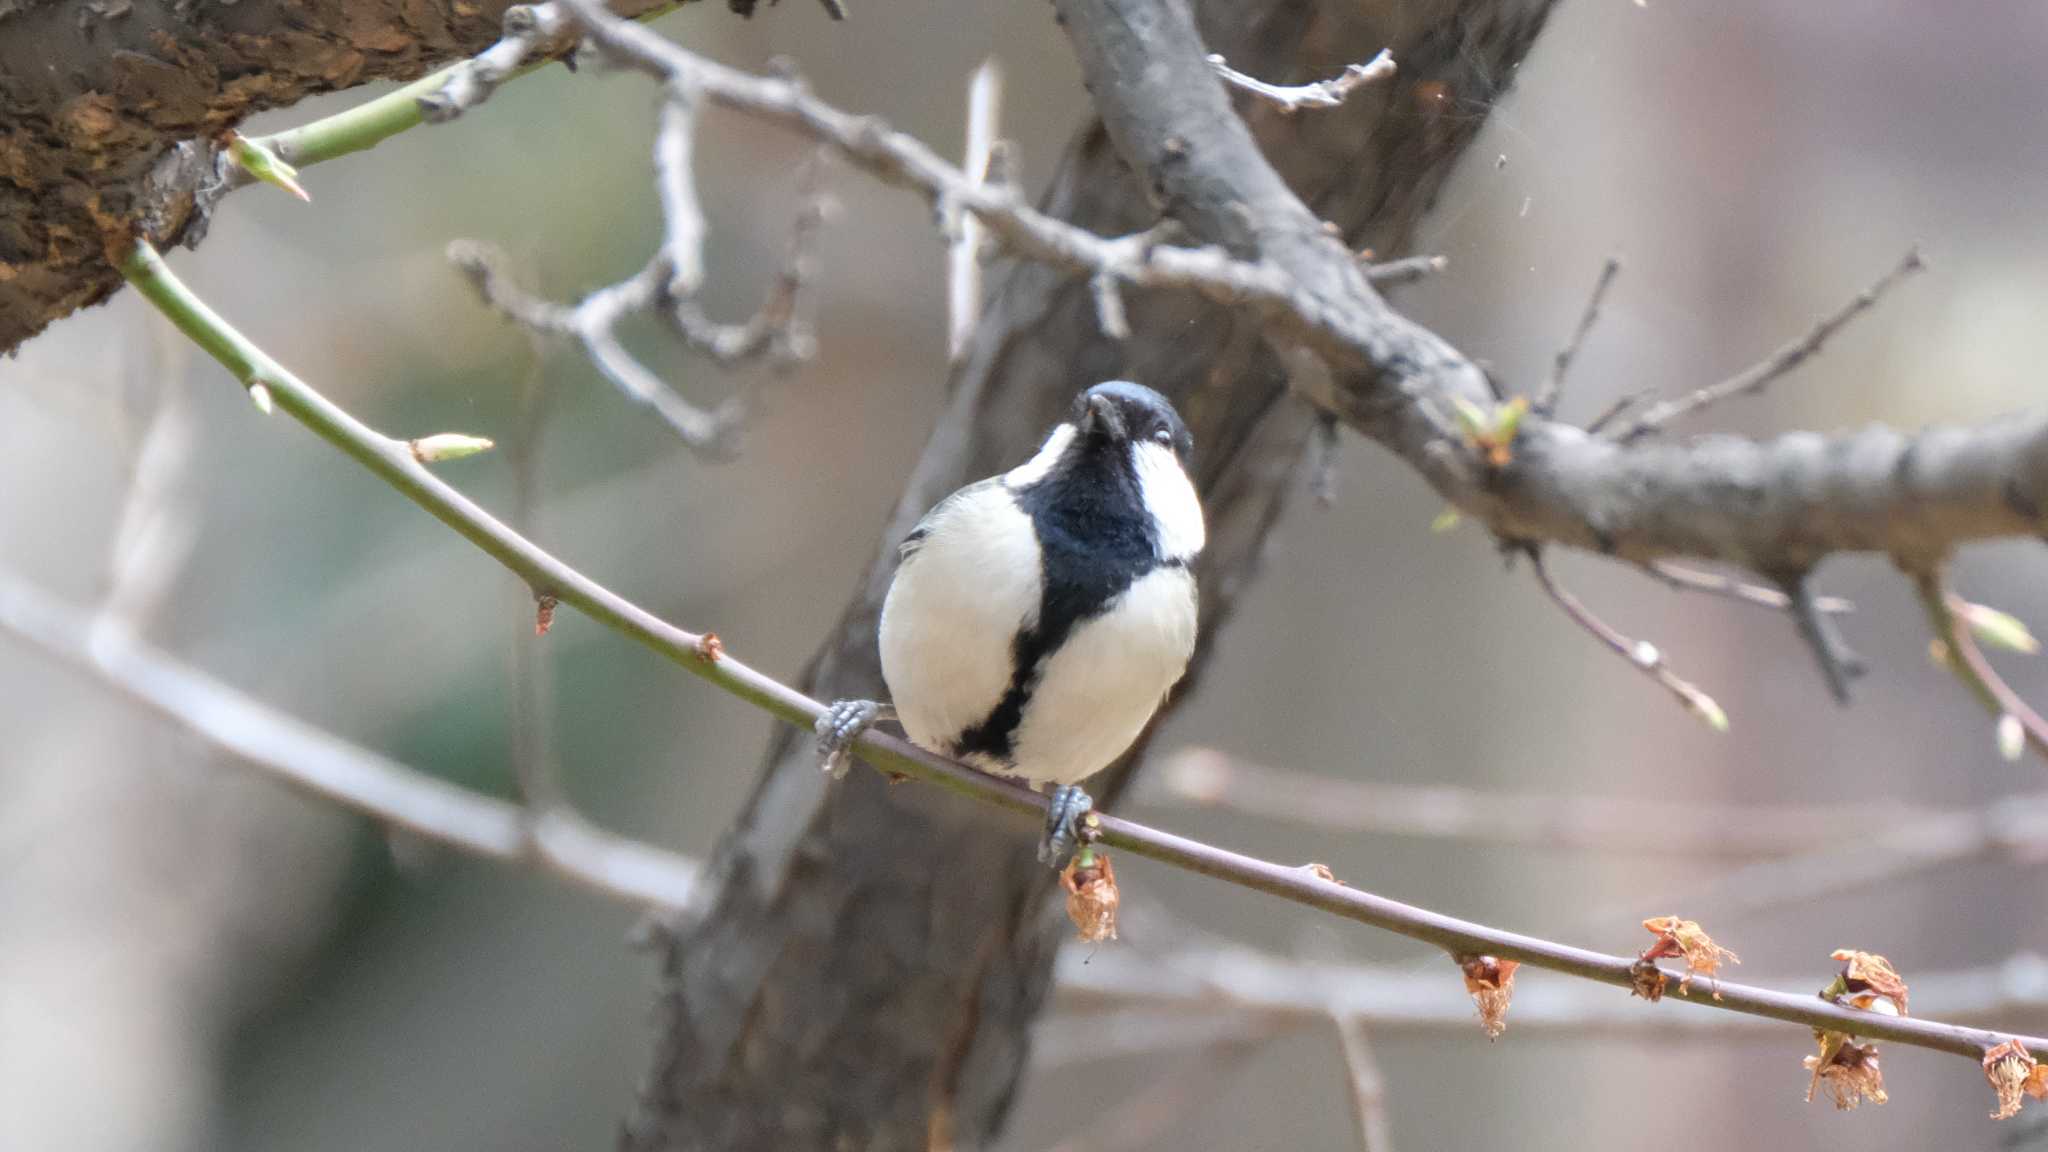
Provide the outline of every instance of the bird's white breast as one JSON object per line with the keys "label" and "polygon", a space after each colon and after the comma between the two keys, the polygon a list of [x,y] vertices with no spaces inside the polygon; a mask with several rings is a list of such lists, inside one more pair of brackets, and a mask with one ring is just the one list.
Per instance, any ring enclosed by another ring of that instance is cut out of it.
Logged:
{"label": "bird's white breast", "polygon": [[1004,695],[1012,679],[1014,636],[1036,618],[1042,587],[1041,557],[1032,523],[1001,483],[989,483],[964,491],[934,511],[923,526],[924,539],[900,567],[887,594],[878,630],[882,670],[905,731],[916,744],[942,752],[964,729],[983,720]]}
{"label": "bird's white breast", "polygon": [[1014,774],[1033,781],[1075,782],[1104,768],[1131,746],[1172,686],[1182,677],[1195,644],[1197,611],[1195,579],[1184,567],[1158,567],[1135,581],[1100,614],[1079,624],[1065,643],[1046,661],[1015,737]]}

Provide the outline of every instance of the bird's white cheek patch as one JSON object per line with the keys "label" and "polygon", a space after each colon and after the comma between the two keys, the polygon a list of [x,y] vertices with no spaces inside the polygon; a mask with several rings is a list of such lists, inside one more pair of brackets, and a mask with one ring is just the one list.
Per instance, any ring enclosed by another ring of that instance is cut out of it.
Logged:
{"label": "bird's white cheek patch", "polygon": [[1144,503],[1157,524],[1161,557],[1166,560],[1187,561],[1199,554],[1206,543],[1205,525],[1198,496],[1170,447],[1146,440],[1136,446],[1134,461]]}
{"label": "bird's white cheek patch", "polygon": [[1004,485],[1013,489],[1025,487],[1042,479],[1049,474],[1077,433],[1075,426],[1068,423],[1062,423],[1053,430],[1037,454],[1029,460],[1006,473],[1004,477]]}

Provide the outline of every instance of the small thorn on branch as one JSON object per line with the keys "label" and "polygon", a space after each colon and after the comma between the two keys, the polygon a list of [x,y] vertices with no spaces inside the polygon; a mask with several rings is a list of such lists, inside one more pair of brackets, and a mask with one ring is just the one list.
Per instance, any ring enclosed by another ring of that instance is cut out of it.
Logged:
{"label": "small thorn on branch", "polygon": [[1553,415],[1571,365],[1599,317],[1604,299],[1618,275],[1622,265],[1617,258],[1609,257],[1605,263],[1585,306],[1578,323],[1568,343],[1556,354],[1551,371],[1538,392],[1532,408],[1538,415],[1547,418]]}
{"label": "small thorn on branch", "polygon": [[1350,64],[1339,77],[1297,86],[1283,86],[1270,84],[1233,69],[1222,55],[1212,54],[1205,58],[1218,76],[1230,85],[1275,105],[1285,115],[1307,108],[1327,108],[1340,106],[1352,91],[1364,85],[1390,78],[1397,69],[1389,51],[1384,49],[1367,62]]}
{"label": "small thorn on branch", "polygon": [[1681,397],[1655,404],[1630,423],[1611,434],[1611,438],[1626,445],[1655,432],[1671,422],[1733,396],[1758,393],[1820,351],[1827,341],[1847,324],[1875,306],[1898,282],[1925,267],[1917,247],[1910,249],[1898,264],[1843,308],[1819,321],[1804,337],[1780,349],[1768,359],[1731,378]]}

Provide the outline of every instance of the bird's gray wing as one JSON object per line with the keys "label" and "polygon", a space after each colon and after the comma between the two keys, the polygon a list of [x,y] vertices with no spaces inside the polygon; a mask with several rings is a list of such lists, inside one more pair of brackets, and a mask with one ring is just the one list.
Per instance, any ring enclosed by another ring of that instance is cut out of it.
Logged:
{"label": "bird's gray wing", "polygon": [[899,564],[912,558],[946,511],[965,498],[1001,483],[1003,477],[995,476],[968,485],[957,490],[927,512],[899,545]]}

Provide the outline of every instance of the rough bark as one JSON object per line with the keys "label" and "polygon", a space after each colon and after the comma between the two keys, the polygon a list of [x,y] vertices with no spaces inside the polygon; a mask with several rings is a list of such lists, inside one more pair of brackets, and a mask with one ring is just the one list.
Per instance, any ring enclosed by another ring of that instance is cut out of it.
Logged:
{"label": "rough bark", "polygon": [[[0,0],[0,352],[8,352],[58,318],[106,298],[122,281],[103,251],[104,234],[134,227],[160,246],[195,238],[195,194],[215,172],[208,141],[252,113],[377,80],[416,78],[432,68],[478,51],[498,38],[505,0],[96,0],[88,3]],[[649,0],[630,0],[618,9],[633,14],[655,6]]]}
{"label": "rough bark", "polygon": [[[892,788],[867,771],[828,786],[799,734],[775,739],[755,793],[714,860],[711,903],[664,945],[655,1059],[621,1143],[626,1148],[896,1149],[983,1145],[999,1128],[1017,1084],[1063,922],[1045,907],[1052,878],[1035,862],[1029,829],[935,788]],[[1197,438],[1197,466],[1213,535],[1200,569],[1204,614],[1197,670],[1258,561],[1267,533],[1299,479],[1297,464],[1313,418],[1288,388],[1256,320],[1184,294],[1151,294],[1129,301],[1133,338],[1121,345],[1101,337],[1088,286],[1041,267],[1003,268],[936,428],[883,535],[877,560],[806,680],[819,698],[882,695],[873,628],[900,538],[921,513],[953,488],[1021,459],[1080,385],[1116,375],[1138,379],[1175,397]],[[1402,67],[1396,82],[1333,111],[1283,118],[1264,108],[1247,109],[1262,145],[1292,187],[1355,243],[1397,252],[1541,27],[1551,0],[1388,0],[1372,3],[1218,0],[1204,10],[1203,38],[1240,68],[1273,79],[1323,77],[1389,46]],[[1088,125],[1069,148],[1044,202],[1049,212],[1104,234],[1136,231],[1157,219],[1155,202],[1118,158],[1100,124]],[[1097,781],[1097,795],[1112,799],[1127,777],[1129,762]]]}

